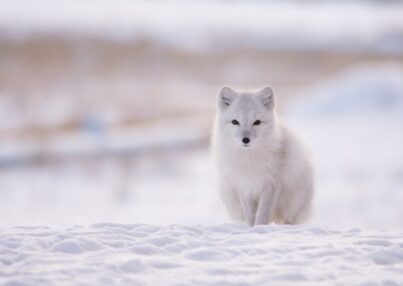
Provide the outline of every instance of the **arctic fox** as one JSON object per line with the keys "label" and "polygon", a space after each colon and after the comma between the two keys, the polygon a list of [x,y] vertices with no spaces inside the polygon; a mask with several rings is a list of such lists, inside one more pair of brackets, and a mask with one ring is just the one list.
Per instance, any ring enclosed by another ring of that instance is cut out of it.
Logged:
{"label": "arctic fox", "polygon": [[217,164],[220,190],[223,201],[233,219],[243,221],[251,226],[255,225],[275,223],[294,224],[302,223],[309,217],[313,195],[313,171],[310,160],[303,146],[294,134],[278,120],[275,109],[275,96],[272,88],[266,87],[259,91],[247,92],[238,92],[228,87],[224,87],[219,91],[218,102],[218,109],[212,139],[212,150]]}

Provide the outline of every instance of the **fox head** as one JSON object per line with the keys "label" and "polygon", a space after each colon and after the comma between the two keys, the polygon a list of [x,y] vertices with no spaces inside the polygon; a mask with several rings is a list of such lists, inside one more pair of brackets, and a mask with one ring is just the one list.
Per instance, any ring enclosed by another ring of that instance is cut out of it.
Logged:
{"label": "fox head", "polygon": [[276,115],[275,112],[275,96],[271,87],[266,87],[258,91],[252,92],[238,92],[228,87],[223,87],[220,91],[218,97],[218,103],[217,126],[221,135],[230,141],[232,145],[240,148],[253,149],[270,141],[275,126]]}

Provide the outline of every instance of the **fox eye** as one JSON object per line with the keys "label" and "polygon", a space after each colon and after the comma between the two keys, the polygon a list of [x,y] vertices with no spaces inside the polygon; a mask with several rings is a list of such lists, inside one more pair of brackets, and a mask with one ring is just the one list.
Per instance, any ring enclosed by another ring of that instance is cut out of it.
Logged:
{"label": "fox eye", "polygon": [[257,120],[252,124],[256,126],[256,125],[260,125],[261,123],[261,121],[260,120]]}
{"label": "fox eye", "polygon": [[239,125],[239,122],[236,120],[232,120],[232,124],[235,125]]}

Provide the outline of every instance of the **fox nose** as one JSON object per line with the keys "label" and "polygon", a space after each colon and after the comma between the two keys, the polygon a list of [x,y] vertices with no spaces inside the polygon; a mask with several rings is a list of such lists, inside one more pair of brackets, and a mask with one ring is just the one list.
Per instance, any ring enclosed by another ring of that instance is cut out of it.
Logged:
{"label": "fox nose", "polygon": [[244,144],[248,144],[250,141],[250,139],[246,137],[245,136],[242,140],[242,141]]}

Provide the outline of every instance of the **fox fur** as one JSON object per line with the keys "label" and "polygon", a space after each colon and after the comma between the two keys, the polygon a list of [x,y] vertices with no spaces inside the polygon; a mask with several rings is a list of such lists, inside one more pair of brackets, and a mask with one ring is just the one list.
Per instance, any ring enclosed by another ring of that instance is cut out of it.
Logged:
{"label": "fox fur", "polygon": [[232,218],[236,220],[246,222],[249,226],[274,223],[283,224],[298,224],[306,221],[309,217],[311,210],[313,195],[313,171],[311,160],[302,143],[279,119],[276,112],[276,99],[272,87],[266,87],[257,91],[236,91],[228,87],[223,87],[219,93],[217,103],[217,113],[212,136],[212,149],[217,166],[220,192],[223,202]]}

